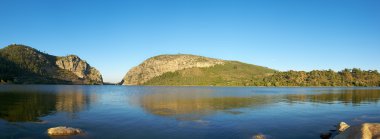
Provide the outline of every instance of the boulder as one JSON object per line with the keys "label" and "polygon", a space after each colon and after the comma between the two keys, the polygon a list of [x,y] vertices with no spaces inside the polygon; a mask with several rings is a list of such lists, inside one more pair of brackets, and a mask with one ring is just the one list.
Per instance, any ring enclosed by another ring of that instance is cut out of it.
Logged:
{"label": "boulder", "polygon": [[254,136],[253,135],[252,139],[266,139],[266,136],[262,134],[258,134]]}
{"label": "boulder", "polygon": [[49,128],[48,131],[48,135],[53,136],[63,136],[74,135],[79,134],[84,132],[80,129],[70,127],[60,126],[59,127]]}
{"label": "boulder", "polygon": [[340,132],[342,132],[346,130],[346,129],[350,127],[347,123],[343,122],[340,122],[337,126],[337,130]]}
{"label": "boulder", "polygon": [[356,126],[352,126],[348,128],[344,131],[338,135],[333,138],[336,139],[380,139],[380,123],[363,123],[363,124]]}

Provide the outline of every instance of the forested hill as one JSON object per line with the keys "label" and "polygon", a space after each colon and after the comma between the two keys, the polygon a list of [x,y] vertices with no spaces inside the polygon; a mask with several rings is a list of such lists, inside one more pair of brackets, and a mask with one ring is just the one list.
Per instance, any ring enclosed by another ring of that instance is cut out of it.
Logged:
{"label": "forested hill", "polygon": [[330,70],[314,70],[309,72],[301,71],[297,71],[277,72],[270,76],[265,77],[261,82],[254,83],[253,85],[262,86],[372,86],[372,87],[376,86],[380,86],[380,73],[376,70],[361,70],[357,68],[352,69],[345,69],[341,71],[337,72]]}
{"label": "forested hill", "polygon": [[[281,72],[268,68],[251,64],[244,63],[237,61],[231,61],[186,54],[179,54],[175,55],[161,55],[150,58],[133,68],[126,74],[121,83],[124,85],[152,85],[175,86],[380,86],[380,73],[376,70],[346,69],[338,72],[330,70],[316,70],[308,72],[302,71],[291,71]],[[1,49],[0,50],[0,83],[33,84],[103,84],[103,80],[99,71],[77,56],[73,55],[63,56],[64,57],[50,55],[39,51],[29,46],[13,44]]]}
{"label": "forested hill", "polygon": [[[311,87],[334,86],[356,86],[371,87],[380,86],[380,74],[375,70],[368,70],[368,71],[357,69],[347,69],[337,72],[330,70],[316,70],[308,72],[302,71],[275,72],[272,74],[262,74],[251,71],[242,65],[234,63],[229,63],[225,65],[218,65],[214,67],[206,68],[191,68],[173,72],[169,72],[154,78],[143,84],[146,85],[169,85],[179,86],[183,85],[198,86],[266,86],[288,87],[286,86],[295,87]],[[237,66],[230,66],[235,65]]]}
{"label": "forested hill", "polygon": [[147,85],[170,86],[313,86],[317,87],[322,86],[380,86],[380,74],[375,70],[369,70],[367,71],[354,68],[355,69],[347,69],[337,72],[330,70],[316,70],[308,72],[302,71],[294,71],[280,72],[275,70],[260,66],[234,61],[215,59],[200,56],[190,55],[161,55],[148,59],[138,66],[134,67],[127,73],[122,82],[125,85]]}
{"label": "forested hill", "polygon": [[150,58],[146,60],[139,65],[133,68],[127,73],[122,82],[125,85],[174,85],[178,86],[187,85],[204,85],[233,86],[245,85],[245,83],[255,81],[269,75],[273,74],[275,70],[260,66],[235,61],[231,61],[218,59],[186,54],[178,54],[176,55],[161,55]]}
{"label": "forested hill", "polygon": [[1,49],[0,50],[0,79],[2,83],[30,84],[102,84],[103,82],[101,74],[97,70],[81,59],[77,56],[71,55],[64,57],[59,57],[43,53],[31,47],[23,45],[13,44]]}

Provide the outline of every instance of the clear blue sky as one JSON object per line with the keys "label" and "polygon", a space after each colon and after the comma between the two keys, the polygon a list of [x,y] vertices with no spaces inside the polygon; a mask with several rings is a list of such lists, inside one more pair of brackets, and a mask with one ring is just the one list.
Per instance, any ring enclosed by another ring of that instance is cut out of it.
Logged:
{"label": "clear blue sky", "polygon": [[230,60],[236,60],[268,67],[283,71],[292,70],[332,69],[337,70],[356,67],[363,69],[380,69],[380,0],[374,0],[129,0],[0,0],[0,47],[13,43],[25,44],[51,54],[63,56],[69,54],[77,54],[102,72],[104,80],[111,82],[119,82],[128,70],[150,57],[161,54],[171,54],[182,53],[199,55]]}

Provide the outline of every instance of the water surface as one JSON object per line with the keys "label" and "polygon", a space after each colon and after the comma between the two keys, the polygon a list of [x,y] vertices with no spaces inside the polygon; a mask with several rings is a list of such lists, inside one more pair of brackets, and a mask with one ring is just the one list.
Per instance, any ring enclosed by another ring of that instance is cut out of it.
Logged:
{"label": "water surface", "polygon": [[46,130],[51,127],[64,125],[83,129],[87,132],[81,135],[66,137],[53,137],[57,138],[136,138],[140,139],[149,138],[187,138],[191,139],[198,138],[235,138],[250,139],[253,135],[261,133],[273,138],[289,139],[302,138],[318,139],[320,133],[334,129],[334,124],[343,121],[353,125],[365,122],[380,122],[380,107],[378,103],[380,98],[380,88],[266,88],[244,87],[152,87],[130,86],[79,86],[57,85],[0,85],[0,138],[52,138],[47,135]]}

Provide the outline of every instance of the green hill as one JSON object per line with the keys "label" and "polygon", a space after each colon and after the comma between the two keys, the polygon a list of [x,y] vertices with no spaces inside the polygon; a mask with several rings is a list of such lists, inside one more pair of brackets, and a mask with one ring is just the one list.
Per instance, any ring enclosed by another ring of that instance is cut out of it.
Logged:
{"label": "green hill", "polygon": [[265,67],[253,65],[235,61],[225,61],[225,63],[217,65],[211,67],[197,68],[199,67],[185,69],[173,72],[168,72],[160,76],[155,77],[144,84],[145,85],[179,85],[202,86],[210,86],[208,85],[217,86],[245,86],[254,85],[255,82],[259,81],[264,77],[272,74],[276,71]]}
{"label": "green hill", "polygon": [[185,85],[202,86],[207,86],[211,85],[216,86],[269,86],[267,87],[276,86],[290,87],[293,86],[317,87],[330,86],[342,86],[351,87],[355,86],[370,87],[375,87],[380,86],[380,73],[375,70],[361,70],[356,68],[352,69],[347,69],[337,72],[330,70],[314,70],[309,72],[301,71],[272,72],[273,70],[257,66],[236,62],[227,62],[226,65],[218,65],[214,67],[206,68],[191,68],[173,72],[169,72],[154,78],[145,83],[144,85],[166,85],[181,86]]}
{"label": "green hill", "polygon": [[252,83],[258,81],[264,77],[275,73],[275,70],[264,67],[244,63],[236,61],[230,61],[205,57],[201,56],[185,54],[178,54],[176,55],[160,55],[148,59],[139,65],[133,68],[127,73],[122,82],[125,85],[162,85],[185,86],[208,86],[212,85],[219,86],[236,86],[253,85]]}
{"label": "green hill", "polygon": [[[91,73],[90,71],[88,75],[94,76],[98,76],[97,79],[85,77],[79,77],[76,72],[72,70],[67,70],[70,68],[63,68],[59,66],[57,61],[68,60],[73,57],[59,57],[50,55],[39,51],[29,46],[21,45],[13,44],[15,45],[10,45],[4,48],[0,49],[0,79],[2,83],[31,84],[102,84],[102,79],[100,73]],[[76,66],[76,68],[78,64],[83,64],[78,62],[84,62],[77,57],[76,55],[77,61],[70,61],[72,66]],[[84,69],[76,69],[78,70],[82,70],[85,72],[93,68],[86,63],[89,66]]]}
{"label": "green hill", "polygon": [[139,65],[133,68],[127,73],[122,82],[125,85],[147,85],[170,86],[380,86],[380,75],[378,71],[374,70],[361,70],[356,68],[352,69],[347,69],[337,72],[330,70],[314,70],[309,72],[301,71],[292,71],[280,72],[265,67],[248,64],[236,61],[231,61],[216,59],[193,55],[183,54],[177,55],[160,55],[148,59]]}

